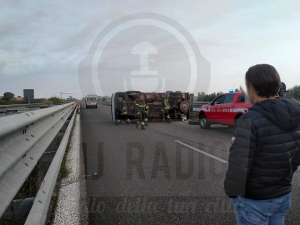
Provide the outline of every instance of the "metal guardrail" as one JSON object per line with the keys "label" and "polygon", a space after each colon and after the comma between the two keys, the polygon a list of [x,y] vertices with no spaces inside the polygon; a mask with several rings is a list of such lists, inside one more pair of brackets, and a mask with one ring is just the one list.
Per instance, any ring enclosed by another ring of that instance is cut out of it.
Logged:
{"label": "metal guardrail", "polygon": [[197,113],[195,114],[198,114],[200,110],[203,105],[207,104],[209,103],[200,102],[202,103],[199,103],[193,104],[193,109],[191,113],[193,114]]}
{"label": "metal guardrail", "polygon": [[30,104],[18,104],[4,105],[0,105],[0,108],[16,108],[30,106],[47,105],[48,104],[40,103],[32,103]]}
{"label": "metal guardrail", "polygon": [[25,225],[31,225],[35,224],[44,225],[46,219],[49,206],[58,175],[60,170],[60,166],[62,162],[71,132],[76,114],[75,112],[68,126],[64,136],[57,151],[48,171],[44,179],[44,181],[39,190],[34,201],[32,208],[27,218]]}
{"label": "metal guardrail", "polygon": [[50,104],[38,103],[34,103],[32,104],[20,104],[4,105],[0,105],[0,117],[2,117],[8,115],[12,115],[16,113],[20,113],[28,111],[36,110],[38,109],[50,107],[56,105]]}
{"label": "metal guardrail", "polygon": [[193,105],[203,105],[211,103],[209,102],[203,102],[195,101],[194,100]]}
{"label": "metal guardrail", "polygon": [[[0,120],[0,217],[1,217],[29,175],[36,165],[38,161],[66,121],[75,108],[76,107],[75,103],[69,103],[67,104],[19,114],[14,115],[7,117],[2,117]],[[47,193],[41,192],[45,195],[52,195],[50,188]],[[46,174],[45,181],[49,183],[48,178]],[[57,164],[58,169],[60,168],[60,164]],[[50,170],[52,171],[54,167],[50,167]]]}

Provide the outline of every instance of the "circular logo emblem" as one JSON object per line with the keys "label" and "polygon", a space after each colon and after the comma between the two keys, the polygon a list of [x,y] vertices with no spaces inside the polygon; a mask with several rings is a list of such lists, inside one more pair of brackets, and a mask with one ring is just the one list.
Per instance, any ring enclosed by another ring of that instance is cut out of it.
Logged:
{"label": "circular logo emblem", "polygon": [[94,93],[92,94],[110,96],[113,92],[134,90],[145,92],[154,92],[177,91],[187,92],[202,91],[206,92],[208,88],[210,80],[210,65],[206,59],[202,56],[196,42],[191,35],[185,28],[175,21],[162,15],[153,13],[136,13],[124,16],[114,21],[102,30],[93,42],[87,55],[80,63],[78,72],[80,87],[83,95]]}

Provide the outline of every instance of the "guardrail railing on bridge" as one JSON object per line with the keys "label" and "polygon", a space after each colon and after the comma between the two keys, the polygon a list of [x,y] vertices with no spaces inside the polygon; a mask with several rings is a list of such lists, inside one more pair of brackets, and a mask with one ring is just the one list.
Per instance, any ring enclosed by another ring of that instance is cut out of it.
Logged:
{"label": "guardrail railing on bridge", "polygon": [[[0,218],[34,168],[45,151],[65,123],[68,118],[77,106],[75,103],[70,103],[62,105],[5,117],[0,118]],[[46,218],[44,214],[48,208],[53,191],[52,186],[48,184],[55,183],[61,162],[62,156],[66,148],[66,145],[73,123],[76,112],[74,114],[67,129],[63,140],[55,158],[52,163],[45,178],[41,189],[36,198],[40,202],[34,201],[33,211],[28,215],[34,215],[34,210],[36,210],[36,204],[40,204],[39,207],[44,209],[39,218],[34,218],[39,223],[29,223],[32,224],[43,224]],[[34,221],[31,216],[31,222]],[[45,198],[45,202],[41,201]]]}

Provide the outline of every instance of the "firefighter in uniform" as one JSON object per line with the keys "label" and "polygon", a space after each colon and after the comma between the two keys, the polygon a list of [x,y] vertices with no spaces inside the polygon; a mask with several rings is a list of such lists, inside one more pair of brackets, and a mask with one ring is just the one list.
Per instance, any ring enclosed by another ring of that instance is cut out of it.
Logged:
{"label": "firefighter in uniform", "polygon": [[167,123],[171,123],[171,119],[169,114],[170,106],[167,98],[166,98],[161,95],[160,96],[159,101],[162,102],[162,112],[164,113]]}
{"label": "firefighter in uniform", "polygon": [[131,124],[130,123],[130,120],[127,115],[127,107],[125,103],[122,98],[123,97],[119,97],[118,100],[117,104],[116,105],[116,123],[118,126],[121,122],[121,118],[125,118],[126,120],[127,125]]}
{"label": "firefighter in uniform", "polygon": [[148,107],[145,101],[145,99],[144,95],[141,94],[139,98],[139,100],[136,104],[137,117],[138,117],[136,125],[136,127],[137,129],[139,125],[141,125],[141,129],[143,130],[147,130],[145,128],[145,122],[147,122],[146,119],[146,114],[148,109],[147,109]]}

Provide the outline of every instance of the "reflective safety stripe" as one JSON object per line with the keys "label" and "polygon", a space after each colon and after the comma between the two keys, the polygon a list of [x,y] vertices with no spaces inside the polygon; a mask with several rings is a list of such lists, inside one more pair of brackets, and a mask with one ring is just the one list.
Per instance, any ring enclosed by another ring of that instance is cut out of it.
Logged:
{"label": "reflective safety stripe", "polygon": [[239,112],[246,113],[248,110],[248,108],[214,108],[206,109],[207,108],[203,109],[203,111],[208,112],[215,112],[219,113],[226,112],[234,113]]}
{"label": "reflective safety stripe", "polygon": [[170,106],[167,99],[164,100],[165,107],[163,108],[168,109],[170,108]]}
{"label": "reflective safety stripe", "polygon": [[221,108],[208,107],[204,107],[200,109],[205,112],[215,112],[220,113],[225,112],[236,113],[238,112],[245,113],[249,111],[249,108],[225,108],[219,107]]}
{"label": "reflective safety stripe", "polygon": [[248,111],[250,109],[246,108],[232,108],[231,107],[230,112],[243,112],[244,113]]}
{"label": "reflective safety stripe", "polygon": [[140,105],[141,104],[137,104],[135,105],[139,108],[137,109],[141,111],[146,111],[146,104]]}

